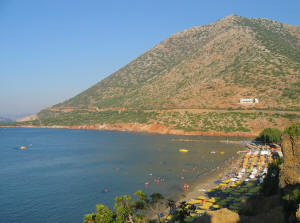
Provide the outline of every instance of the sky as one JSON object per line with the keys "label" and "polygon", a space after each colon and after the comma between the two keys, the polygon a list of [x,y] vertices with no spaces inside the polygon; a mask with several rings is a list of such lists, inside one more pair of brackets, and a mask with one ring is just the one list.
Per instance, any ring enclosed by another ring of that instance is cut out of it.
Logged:
{"label": "sky", "polygon": [[122,67],[172,34],[195,26],[209,24],[229,15],[234,14],[250,18],[262,17],[293,25],[300,25],[300,0],[211,0],[118,0],[0,0],[0,116],[10,117],[36,113],[42,109],[64,101],[72,97],[95,84]]}

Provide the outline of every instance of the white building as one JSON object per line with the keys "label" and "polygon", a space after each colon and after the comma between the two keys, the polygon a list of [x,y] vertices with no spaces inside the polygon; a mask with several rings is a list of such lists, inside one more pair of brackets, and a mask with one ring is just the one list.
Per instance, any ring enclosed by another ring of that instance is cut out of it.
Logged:
{"label": "white building", "polygon": [[259,102],[258,98],[241,98],[240,100],[240,104],[254,104]]}

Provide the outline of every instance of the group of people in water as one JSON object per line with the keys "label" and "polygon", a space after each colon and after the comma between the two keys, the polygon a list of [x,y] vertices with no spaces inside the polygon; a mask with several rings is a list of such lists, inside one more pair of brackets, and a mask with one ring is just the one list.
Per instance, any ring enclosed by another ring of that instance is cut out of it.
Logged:
{"label": "group of people in water", "polygon": [[[158,183],[163,182],[165,181],[164,178],[156,177],[158,178],[154,178],[153,182],[154,180],[154,183],[160,184]],[[149,186],[149,182],[147,180],[145,183],[146,188],[147,187]],[[152,174],[151,175],[152,177]]]}

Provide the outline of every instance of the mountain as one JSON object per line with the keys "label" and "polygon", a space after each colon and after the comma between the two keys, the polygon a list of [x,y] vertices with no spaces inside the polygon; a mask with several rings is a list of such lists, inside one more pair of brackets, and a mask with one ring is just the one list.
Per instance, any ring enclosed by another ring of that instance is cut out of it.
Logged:
{"label": "mountain", "polygon": [[299,108],[300,98],[300,27],[291,26],[265,19],[249,19],[234,15],[231,15],[213,24],[195,27],[178,33],[171,36],[131,62],[120,70],[73,98],[55,106],[76,107],[93,107],[105,108],[109,107],[128,108],[155,109],[184,108],[210,108],[235,106],[241,97],[254,97],[260,99],[259,107],[270,108],[277,107],[286,108],[295,106]]}
{"label": "mountain", "polygon": [[37,115],[36,114],[32,114],[30,115],[22,116],[22,117],[17,119],[16,121],[19,122],[23,122],[35,120],[37,119]]}
{"label": "mountain", "polygon": [[8,122],[12,122],[13,120],[8,118],[0,117],[0,122],[4,122],[4,123]]}
{"label": "mountain", "polygon": [[[293,26],[262,18],[245,18],[235,15],[231,15],[212,24],[194,27],[172,35],[119,70],[85,91],[70,99],[40,112],[38,116],[45,125],[62,124],[66,125],[132,123],[154,123],[189,130],[206,130],[224,131],[224,125],[226,131],[250,131],[260,125],[261,121],[252,126],[247,126],[247,120],[260,119],[266,120],[266,124],[281,125],[285,118],[290,122],[299,118],[300,104],[300,26]],[[223,110],[251,110],[255,115],[244,115],[244,111],[239,113],[235,112],[235,118],[227,113],[219,113]],[[281,111],[294,110],[296,114],[271,113],[273,115],[262,115],[256,110]],[[258,98],[258,103],[239,103],[241,98],[250,99]]]}

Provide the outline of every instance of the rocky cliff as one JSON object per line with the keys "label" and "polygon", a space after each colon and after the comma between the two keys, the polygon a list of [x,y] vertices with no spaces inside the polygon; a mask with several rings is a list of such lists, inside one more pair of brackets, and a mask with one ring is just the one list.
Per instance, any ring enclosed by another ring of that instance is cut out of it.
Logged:
{"label": "rocky cliff", "polygon": [[291,136],[288,134],[283,134],[282,139],[282,149],[284,157],[284,162],[280,167],[280,187],[283,188],[287,185],[293,185],[299,183],[300,183],[300,136]]}

